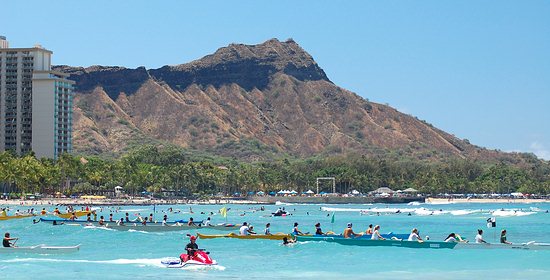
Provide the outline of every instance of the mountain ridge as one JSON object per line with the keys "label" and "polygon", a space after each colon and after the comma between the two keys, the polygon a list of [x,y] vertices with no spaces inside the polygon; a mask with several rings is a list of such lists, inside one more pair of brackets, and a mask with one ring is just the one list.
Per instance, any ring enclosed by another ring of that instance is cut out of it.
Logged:
{"label": "mountain ridge", "polygon": [[[84,153],[121,152],[131,144],[167,142],[185,148],[209,151],[218,154],[261,160],[265,155],[286,154],[301,157],[323,154],[357,153],[374,154],[385,150],[420,159],[440,159],[451,157],[479,160],[502,160],[519,163],[524,160],[521,155],[498,152],[475,146],[414,117],[400,112],[386,105],[371,102],[332,83],[310,55],[291,39],[283,42],[272,39],[257,45],[232,44],[202,58],[187,63],[147,70],[144,66],[133,69],[116,66],[100,66],[82,67],[56,66],[55,70],[71,74],[70,78],[76,82],[75,115],[75,151]],[[249,150],[261,150],[255,154]]]}

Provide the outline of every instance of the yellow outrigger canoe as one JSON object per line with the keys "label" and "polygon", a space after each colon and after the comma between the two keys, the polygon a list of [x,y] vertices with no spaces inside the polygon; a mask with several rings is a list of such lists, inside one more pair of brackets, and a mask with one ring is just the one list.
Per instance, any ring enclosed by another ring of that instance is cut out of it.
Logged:
{"label": "yellow outrigger canoe", "polygon": [[[48,214],[44,214],[38,213],[40,214],[30,214],[14,215],[10,216],[4,215],[0,215],[0,221],[7,220],[17,219],[34,217],[47,215]],[[56,216],[61,218],[68,219],[72,216],[72,213],[61,213],[59,214],[53,214]],[[78,210],[80,211],[75,211],[75,215],[78,217],[84,216],[92,212],[90,211],[82,211]]]}
{"label": "yellow outrigger canoe", "polygon": [[[77,210],[79,211],[74,211],[74,212],[77,217],[86,216],[86,215],[91,213],[91,211],[85,211]],[[68,219],[72,216],[72,212],[68,212],[70,213],[66,213],[54,214],[54,215],[61,218]]]}
{"label": "yellow outrigger canoe", "polygon": [[277,233],[270,235],[261,234],[241,235],[233,233],[225,234],[208,235],[206,234],[197,233],[198,237],[202,239],[224,238],[250,239],[262,239],[277,240],[281,240],[285,237],[290,238],[290,235],[288,234],[281,233]]}
{"label": "yellow outrigger canoe", "polygon": [[0,221],[6,220],[17,219],[32,217],[36,216],[37,215],[29,214],[25,214],[21,215],[5,216],[0,216]]}

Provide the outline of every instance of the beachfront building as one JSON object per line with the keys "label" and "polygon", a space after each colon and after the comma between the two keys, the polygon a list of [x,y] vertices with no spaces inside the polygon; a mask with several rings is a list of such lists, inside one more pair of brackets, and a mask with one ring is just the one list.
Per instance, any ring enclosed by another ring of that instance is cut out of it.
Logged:
{"label": "beachfront building", "polygon": [[74,82],[67,79],[68,75],[51,70],[51,61],[52,51],[44,49],[39,45],[29,48],[10,48],[6,37],[0,36],[0,151],[11,150],[20,155],[33,151],[37,157],[44,157],[55,158],[62,153],[71,152],[72,148],[72,124],[73,88]]}

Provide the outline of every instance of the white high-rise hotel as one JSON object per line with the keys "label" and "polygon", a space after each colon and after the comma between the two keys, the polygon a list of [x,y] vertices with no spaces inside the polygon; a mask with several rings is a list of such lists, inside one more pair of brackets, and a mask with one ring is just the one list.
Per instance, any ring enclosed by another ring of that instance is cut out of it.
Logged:
{"label": "white high-rise hotel", "polygon": [[71,152],[72,148],[72,126],[73,86],[74,82],[67,79],[68,75],[51,70],[51,58],[52,52],[37,45],[31,48],[10,48],[6,37],[0,36],[0,151],[7,150],[13,150],[18,154],[24,154],[33,151],[37,157],[44,157],[55,158],[62,153]]}

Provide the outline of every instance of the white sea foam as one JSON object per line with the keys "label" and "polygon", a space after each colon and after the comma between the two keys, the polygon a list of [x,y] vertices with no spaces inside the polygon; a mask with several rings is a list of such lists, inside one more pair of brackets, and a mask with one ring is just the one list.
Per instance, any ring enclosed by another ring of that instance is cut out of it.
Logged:
{"label": "white sea foam", "polygon": [[41,262],[52,262],[75,263],[90,263],[105,264],[128,265],[149,266],[162,267],[166,267],[160,263],[162,259],[125,259],[103,260],[90,260],[68,259],[60,259],[38,258],[15,258],[17,259],[1,260],[0,262],[9,263],[18,263]]}
{"label": "white sea foam", "polygon": [[505,217],[515,217],[526,216],[538,213],[536,212],[527,212],[515,210],[497,210],[490,213],[494,216]]}
{"label": "white sea foam", "polygon": [[450,214],[457,216],[462,215],[467,215],[475,213],[481,212],[481,210],[453,210],[449,212],[451,213]]}
{"label": "white sea foam", "polygon": [[414,202],[410,202],[406,205],[417,206],[421,204],[421,203],[417,201],[412,201]]}

